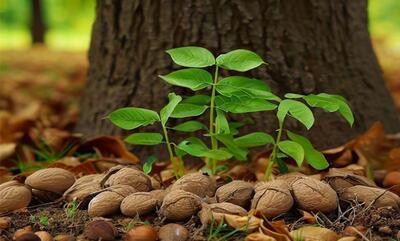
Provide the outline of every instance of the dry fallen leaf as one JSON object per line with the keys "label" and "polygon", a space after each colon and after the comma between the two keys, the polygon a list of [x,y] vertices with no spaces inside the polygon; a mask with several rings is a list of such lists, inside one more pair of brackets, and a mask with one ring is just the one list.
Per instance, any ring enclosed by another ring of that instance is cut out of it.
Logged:
{"label": "dry fallen leaf", "polygon": [[130,152],[126,147],[124,143],[120,138],[111,136],[101,136],[90,140],[84,143],[79,147],[77,151],[84,152],[92,152],[97,149],[103,157],[114,157],[123,159],[129,161],[134,164],[138,164],[140,161],[137,156]]}
{"label": "dry fallen leaf", "polygon": [[4,144],[0,144],[0,162],[1,162],[6,159],[13,155],[15,153],[17,144],[15,143],[6,143]]}

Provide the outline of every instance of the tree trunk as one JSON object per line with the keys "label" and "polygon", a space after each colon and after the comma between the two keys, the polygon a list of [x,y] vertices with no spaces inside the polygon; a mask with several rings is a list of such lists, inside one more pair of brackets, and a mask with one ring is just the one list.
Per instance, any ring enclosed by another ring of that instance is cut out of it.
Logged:
{"label": "tree trunk", "polygon": [[46,28],[43,20],[41,0],[32,0],[31,13],[31,38],[32,44],[43,44],[45,39],[45,32]]}
{"label": "tree trunk", "polygon": [[[360,0],[356,1],[334,0],[326,1],[312,0],[290,1],[268,0],[238,0],[234,1],[212,0],[197,1],[193,0],[123,0],[119,1],[103,0],[97,3],[97,15],[93,30],[89,55],[90,65],[87,85],[82,97],[80,118],[76,130],[88,136],[100,134],[118,134],[122,133],[103,117],[116,108],[127,106],[137,106],[159,110],[165,104],[167,92],[178,89],[169,86],[156,76],[175,69],[165,50],[171,48],[190,45],[201,46],[210,49],[215,55],[239,48],[249,49],[261,55],[269,64],[249,73],[269,83],[274,91],[281,96],[288,92],[308,94],[322,92],[333,93],[345,96],[349,101],[357,119],[352,129],[336,114],[316,112],[316,126],[307,134],[319,148],[324,148],[341,144],[370,127],[373,122],[381,121],[389,132],[399,130],[398,118],[390,96],[385,86],[377,60],[372,49],[368,31],[367,1]],[[256,122],[248,128],[272,133],[277,127],[272,114],[260,113],[250,115]],[[290,128],[303,132],[303,128],[295,123],[288,123]]]}

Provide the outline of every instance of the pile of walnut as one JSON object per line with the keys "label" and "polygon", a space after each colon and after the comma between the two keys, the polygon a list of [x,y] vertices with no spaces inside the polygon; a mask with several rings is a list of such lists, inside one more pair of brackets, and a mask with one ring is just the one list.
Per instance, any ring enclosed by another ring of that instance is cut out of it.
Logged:
{"label": "pile of walnut", "polygon": [[306,211],[328,213],[337,209],[338,199],[351,202],[356,201],[374,205],[378,207],[389,206],[400,210],[400,197],[387,190],[379,188],[367,178],[333,169],[321,181],[298,173],[292,173],[276,177],[275,181],[254,183],[236,180],[217,188],[213,177],[200,173],[187,174],[165,190],[161,189],[159,182],[136,168],[118,166],[111,169],[106,174],[95,174],[82,177],[76,180],[73,174],[60,168],[51,168],[40,170],[27,177],[24,185],[14,180],[0,185],[0,213],[11,211],[28,206],[33,198],[46,201],[62,198],[68,201],[75,200],[90,200],[88,207],[88,212],[91,217],[104,216],[109,216],[120,212],[124,215],[132,217],[157,211],[159,215],[171,221],[185,221],[198,214],[203,224],[208,223],[209,212],[246,216],[251,208],[269,219],[287,212],[294,206]]}

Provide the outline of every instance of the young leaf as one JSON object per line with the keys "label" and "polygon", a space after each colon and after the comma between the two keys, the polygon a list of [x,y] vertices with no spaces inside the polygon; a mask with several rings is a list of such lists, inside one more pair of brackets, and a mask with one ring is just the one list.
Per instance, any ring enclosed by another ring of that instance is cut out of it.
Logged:
{"label": "young leaf", "polygon": [[[287,166],[284,162],[279,156],[278,154],[277,162],[278,168],[281,174],[282,172],[282,174],[285,173],[289,172],[289,170]],[[281,154],[285,155],[282,153],[281,153]]]}
{"label": "young leaf", "polygon": [[183,123],[182,123],[172,128],[173,130],[185,132],[192,132],[197,131],[203,129],[203,130],[207,130],[207,127],[203,124],[197,121],[188,121]]}
{"label": "young leaf", "polygon": [[297,99],[305,97],[304,96],[304,95],[293,93],[288,93],[283,96],[286,98],[293,99]]}
{"label": "young leaf", "polygon": [[312,107],[315,107],[324,109],[326,111],[330,112],[334,112],[338,110],[339,108],[339,106],[333,101],[329,98],[317,95],[311,94],[307,96],[304,96],[303,98],[307,103],[309,105]]}
{"label": "young leaf", "polygon": [[265,100],[259,99],[250,99],[248,98],[244,99],[240,99],[236,97],[231,97],[231,98],[223,96],[217,96],[215,100],[216,104],[217,107],[222,110],[226,112],[237,113],[247,113],[252,112],[267,111],[276,109],[276,105]]}
{"label": "young leaf", "polygon": [[294,118],[301,122],[308,129],[310,129],[314,123],[314,118],[313,114],[309,108],[304,104],[301,102],[294,100],[290,99],[286,99],[279,103],[277,115],[279,121],[282,122],[288,112],[293,118]]}
{"label": "young leaf", "polygon": [[202,69],[188,68],[190,69],[184,69],[176,71],[175,71],[164,76],[160,75],[159,77],[164,80],[168,83],[172,85],[188,88],[194,91],[197,91],[205,88],[209,86],[213,83],[212,77],[210,73]]}
{"label": "young leaf", "polygon": [[171,49],[166,51],[171,57],[173,61],[177,64],[181,66],[188,67],[199,68],[211,66],[215,64],[215,59],[212,53],[208,50],[201,47],[190,46],[186,47],[183,47]]}
{"label": "young leaf", "polygon": [[160,114],[161,122],[164,127],[166,123],[174,110],[178,104],[182,99],[182,97],[173,93],[168,94],[169,102],[165,107],[161,109]]}
{"label": "young leaf", "polygon": [[350,125],[351,127],[354,123],[354,117],[350,107],[349,106],[346,101],[342,96],[329,94],[323,93],[318,94],[318,96],[320,96],[328,98],[339,106],[339,112],[347,121]]}
{"label": "young leaf", "polygon": [[253,52],[248,50],[242,49],[237,49],[239,50],[234,50],[222,55],[218,56],[216,61],[218,66],[219,66],[225,69],[238,71],[240,72],[244,72],[255,68],[259,66],[264,63],[264,62],[260,56]]}
{"label": "young leaf", "polygon": [[218,141],[222,142],[234,156],[236,160],[246,160],[248,152],[248,151],[246,148],[240,147],[235,143],[232,135],[226,134],[224,135],[215,135]]}
{"label": "young leaf", "polygon": [[290,139],[295,142],[299,144],[303,147],[304,151],[305,158],[312,167],[318,170],[322,170],[328,168],[329,164],[324,155],[320,152],[315,149],[309,140],[305,137],[294,133],[287,130],[287,134]]}
{"label": "young leaf", "polygon": [[234,139],[234,142],[240,147],[245,147],[249,148],[250,147],[263,146],[267,144],[272,144],[275,142],[273,137],[270,135],[263,132],[254,132]]}
{"label": "young leaf", "polygon": [[210,103],[211,97],[210,97],[206,95],[196,95],[188,97],[184,99],[183,99],[182,103],[186,103],[200,105],[208,105]]}
{"label": "young leaf", "polygon": [[186,103],[179,103],[174,110],[171,115],[172,118],[182,118],[189,117],[198,116],[202,114],[207,110],[208,106],[203,105],[199,105]]}
{"label": "young leaf", "polygon": [[146,126],[160,120],[158,114],[154,111],[142,108],[130,107],[122,108],[116,110],[109,114],[107,118],[115,125],[123,129],[127,130],[131,130],[141,126]]}
{"label": "young leaf", "polygon": [[218,109],[216,111],[217,114],[216,119],[215,125],[216,123],[216,133],[219,134],[229,134],[230,132],[229,124],[227,120],[224,112]]}
{"label": "young leaf", "polygon": [[208,147],[204,144],[205,143],[198,138],[194,137],[190,137],[178,144],[177,148],[193,156],[200,157],[204,157],[206,152],[209,151]]}
{"label": "young leaf", "polygon": [[301,145],[293,141],[287,140],[283,141],[282,141],[277,144],[279,149],[284,153],[293,158],[296,162],[298,166],[302,166],[301,165],[304,159],[304,151]]}
{"label": "young leaf", "polygon": [[232,156],[233,155],[229,152],[223,149],[216,149],[214,150],[210,150],[204,153],[204,156],[215,160],[227,160],[231,158]]}
{"label": "young leaf", "polygon": [[143,171],[145,174],[149,174],[152,170],[152,166],[155,161],[157,160],[156,156],[152,155],[148,157],[146,161],[143,165]]}
{"label": "young leaf", "polygon": [[273,100],[280,101],[280,98],[271,93],[269,86],[264,82],[260,80],[248,78],[240,76],[232,76],[223,79],[219,81],[215,89],[221,94],[228,97],[235,96],[239,97],[252,98],[260,98],[269,100]]}
{"label": "young leaf", "polygon": [[160,133],[134,133],[125,138],[125,142],[130,143],[128,144],[145,145],[156,145],[162,143],[163,137]]}

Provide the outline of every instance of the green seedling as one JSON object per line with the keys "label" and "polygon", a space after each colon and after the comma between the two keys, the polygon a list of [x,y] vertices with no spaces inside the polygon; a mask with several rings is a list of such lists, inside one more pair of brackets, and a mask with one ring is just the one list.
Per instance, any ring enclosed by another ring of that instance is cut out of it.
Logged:
{"label": "green seedling", "polygon": [[76,200],[74,200],[69,203],[68,204],[66,208],[66,212],[67,218],[69,221],[72,221],[74,218],[76,214],[76,212],[78,209],[78,201]]}
{"label": "green seedling", "polygon": [[[261,132],[250,134],[237,140],[233,137],[237,134],[237,123],[231,123],[227,120],[226,113],[246,113],[273,110],[278,106],[269,101],[280,99],[271,93],[269,88],[263,81],[241,76],[232,76],[221,79],[219,75],[220,68],[242,72],[253,69],[264,63],[260,56],[248,50],[239,49],[214,57],[212,53],[206,49],[199,47],[184,47],[168,50],[167,52],[175,63],[186,68],[159,77],[171,85],[178,86],[192,90],[195,94],[184,98],[174,93],[168,94],[169,102],[159,113],[146,109],[134,107],[121,108],[111,113],[107,118],[113,123],[122,129],[129,130],[159,122],[161,123],[162,134],[158,133],[135,133],[127,137],[125,141],[131,144],[148,145],[155,145],[165,143],[176,175],[180,176],[184,174],[184,169],[182,157],[187,154],[202,158],[206,161],[206,170],[215,174],[219,160],[226,160],[232,157],[239,160],[246,160],[249,147],[265,145],[270,137]],[[200,131],[210,139],[209,147],[198,137],[189,137],[178,143],[169,141],[168,130],[190,133]],[[208,126],[198,121],[190,120],[173,127],[168,127],[167,122],[169,118],[179,119],[204,115],[208,109]],[[214,68],[213,75],[203,68]],[[208,90],[208,95],[202,95],[197,92]],[[253,140],[254,134],[258,140]]]}
{"label": "green seedling", "polygon": [[49,224],[49,217],[45,216],[35,217],[37,216],[31,215],[30,218],[31,223],[39,224],[41,226],[48,226]]}
{"label": "green seedling", "polygon": [[[189,89],[194,93],[190,96],[182,97],[173,93],[168,94],[169,103],[158,112],[138,107],[128,107],[115,110],[107,118],[115,125],[126,130],[131,130],[159,122],[161,126],[161,133],[135,133],[128,136],[125,141],[131,144],[142,145],[152,145],[165,144],[167,148],[173,168],[177,177],[182,176],[185,171],[183,161],[185,155],[203,158],[205,162],[205,170],[212,174],[221,169],[219,162],[233,158],[237,160],[246,160],[250,148],[272,144],[273,149],[265,177],[269,180],[273,165],[277,164],[282,170],[288,169],[281,159],[288,156],[296,160],[300,166],[305,158],[315,168],[319,169],[326,168],[327,162],[319,152],[315,150],[306,138],[291,132],[287,132],[288,140],[281,140],[283,132],[285,117],[290,116],[300,121],[309,129],[314,124],[314,117],[308,106],[296,99],[303,99],[310,107],[318,107],[330,112],[339,111],[351,125],[354,120],[350,109],[343,97],[327,94],[309,95],[287,94],[284,100],[273,94],[270,88],[264,81],[243,76],[220,76],[221,69],[239,72],[244,72],[258,67],[264,63],[260,56],[251,51],[242,49],[234,50],[216,57],[205,48],[197,47],[183,47],[173,49],[167,51],[175,64],[187,67],[159,77],[169,84]],[[254,132],[240,137],[238,129],[243,123],[231,122],[227,119],[228,114],[241,114],[253,112],[273,111],[277,110],[279,126],[276,138],[264,132]],[[195,120],[189,120],[173,127],[167,126],[170,118],[181,119],[201,116],[206,114],[208,125]],[[175,131],[187,133],[188,137],[178,142],[170,140],[168,131]],[[200,132],[209,139],[208,146],[202,139],[192,136],[194,132]]]}
{"label": "green seedling", "polygon": [[298,166],[302,166],[304,159],[314,168],[318,170],[322,170],[327,168],[329,164],[323,154],[314,148],[311,142],[305,137],[285,129],[288,140],[282,140],[282,136],[284,131],[284,123],[286,118],[291,117],[303,124],[308,131],[313,126],[315,121],[313,113],[309,107],[320,108],[328,112],[339,112],[346,121],[352,126],[354,122],[354,117],[350,108],[343,97],[324,93],[316,94],[304,95],[289,93],[285,95],[285,99],[280,102],[277,109],[276,115],[279,125],[277,132],[276,138],[272,141],[273,147],[268,166],[265,173],[265,179],[270,180],[273,165],[277,164],[281,172],[287,172],[288,169],[282,159],[288,157],[290,157],[295,160]]}
{"label": "green seedling", "polygon": [[150,155],[152,156],[149,156],[143,166],[143,171],[145,174],[149,174],[151,173],[153,164],[157,159],[154,155]]}

